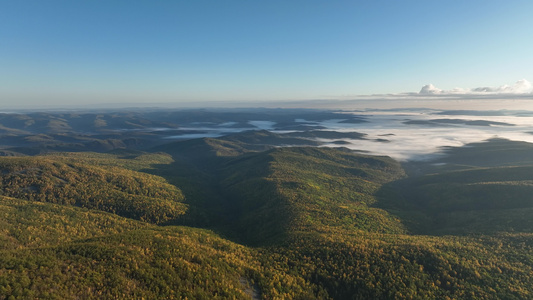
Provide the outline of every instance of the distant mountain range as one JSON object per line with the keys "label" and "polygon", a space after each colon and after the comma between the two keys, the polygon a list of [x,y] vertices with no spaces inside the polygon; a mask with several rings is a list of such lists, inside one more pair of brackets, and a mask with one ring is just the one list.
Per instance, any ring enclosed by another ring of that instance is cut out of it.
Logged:
{"label": "distant mountain range", "polygon": [[[106,112],[54,113],[48,112],[0,114],[0,153],[5,155],[24,154],[32,155],[42,153],[62,151],[90,151],[103,152],[123,148],[146,150],[157,145],[169,142],[164,138],[187,139],[192,135],[209,135],[209,133],[219,136],[246,131],[263,129],[264,126],[280,131],[290,132],[287,136],[279,135],[279,141],[264,141],[276,145],[282,143],[300,145],[319,145],[316,141],[303,140],[297,138],[361,138],[365,135],[354,133],[339,133],[317,130],[322,128],[315,122],[341,118],[346,122],[365,122],[364,118],[352,115],[340,115],[334,112],[313,110],[288,110],[270,109],[266,110],[248,109],[243,111],[211,110],[198,110],[131,112]],[[286,140],[282,141],[283,136]]]}

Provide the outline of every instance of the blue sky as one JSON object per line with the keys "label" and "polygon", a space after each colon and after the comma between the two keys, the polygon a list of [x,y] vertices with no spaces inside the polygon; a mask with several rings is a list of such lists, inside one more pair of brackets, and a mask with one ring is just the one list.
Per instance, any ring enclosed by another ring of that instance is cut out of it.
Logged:
{"label": "blue sky", "polygon": [[417,92],[425,85],[431,83],[443,90],[457,88],[496,87],[523,79],[533,80],[532,1],[408,1],[314,1],[237,1],[229,0],[195,1],[16,1],[0,0],[0,105],[67,105],[91,103],[153,103],[226,100],[249,101],[350,98],[359,95]]}

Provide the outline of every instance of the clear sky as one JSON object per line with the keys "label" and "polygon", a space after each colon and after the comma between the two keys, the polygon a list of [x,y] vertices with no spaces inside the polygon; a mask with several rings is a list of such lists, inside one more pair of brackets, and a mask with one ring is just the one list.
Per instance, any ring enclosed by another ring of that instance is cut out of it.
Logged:
{"label": "clear sky", "polygon": [[0,105],[65,105],[92,103],[152,103],[231,100],[248,101],[344,98],[359,95],[417,92],[425,85],[431,83],[443,90],[512,84],[521,79],[533,80],[533,1],[396,0],[384,1],[269,0],[155,1],[135,1],[91,0],[84,1],[0,0]]}

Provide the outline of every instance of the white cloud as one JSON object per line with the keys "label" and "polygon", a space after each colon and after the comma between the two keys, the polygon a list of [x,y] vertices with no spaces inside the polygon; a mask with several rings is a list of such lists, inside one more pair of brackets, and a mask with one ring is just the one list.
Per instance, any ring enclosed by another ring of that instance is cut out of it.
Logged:
{"label": "white cloud", "polygon": [[421,95],[486,95],[509,94],[529,94],[533,93],[533,87],[531,83],[525,79],[521,79],[523,80],[518,80],[515,84],[511,85],[504,85],[497,87],[480,87],[469,89],[457,88],[450,90],[443,90],[436,87],[432,84],[424,85],[418,94]]}
{"label": "white cloud", "polygon": [[474,89],[473,88],[473,92],[492,93],[507,93],[514,94],[531,93],[532,89],[532,86],[530,82],[524,79],[518,81],[513,85],[504,85],[496,88],[488,87],[482,87]]}
{"label": "white cloud", "polygon": [[437,88],[432,84],[428,84],[428,85],[423,86],[419,93],[420,94],[426,95],[430,95],[439,94],[443,92],[441,89]]}

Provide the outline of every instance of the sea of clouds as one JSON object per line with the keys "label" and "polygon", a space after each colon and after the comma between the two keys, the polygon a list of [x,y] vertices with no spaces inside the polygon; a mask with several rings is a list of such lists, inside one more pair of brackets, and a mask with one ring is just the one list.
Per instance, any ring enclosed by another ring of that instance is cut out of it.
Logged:
{"label": "sea of clouds", "polygon": [[[533,113],[528,115],[525,111],[503,111],[501,116],[479,116],[480,111],[460,112],[451,112],[447,116],[446,111],[421,109],[406,111],[376,111],[368,110],[364,112],[358,111],[351,113],[367,116],[367,122],[359,124],[345,124],[334,121],[321,122],[320,125],[324,126],[331,130],[346,132],[354,131],[366,134],[368,139],[362,140],[355,140],[345,139],[350,143],[341,146],[378,155],[387,155],[400,160],[424,160],[440,154],[443,147],[459,147],[471,143],[478,142],[494,138],[501,138],[520,141],[533,142]],[[410,124],[409,121],[420,121],[443,120],[454,120],[456,123],[446,123]],[[494,124],[482,125],[468,125],[477,123],[472,121],[479,121],[494,122]],[[459,120],[464,120],[466,124],[460,124]],[[327,145],[333,147],[338,146],[332,143]]]}

